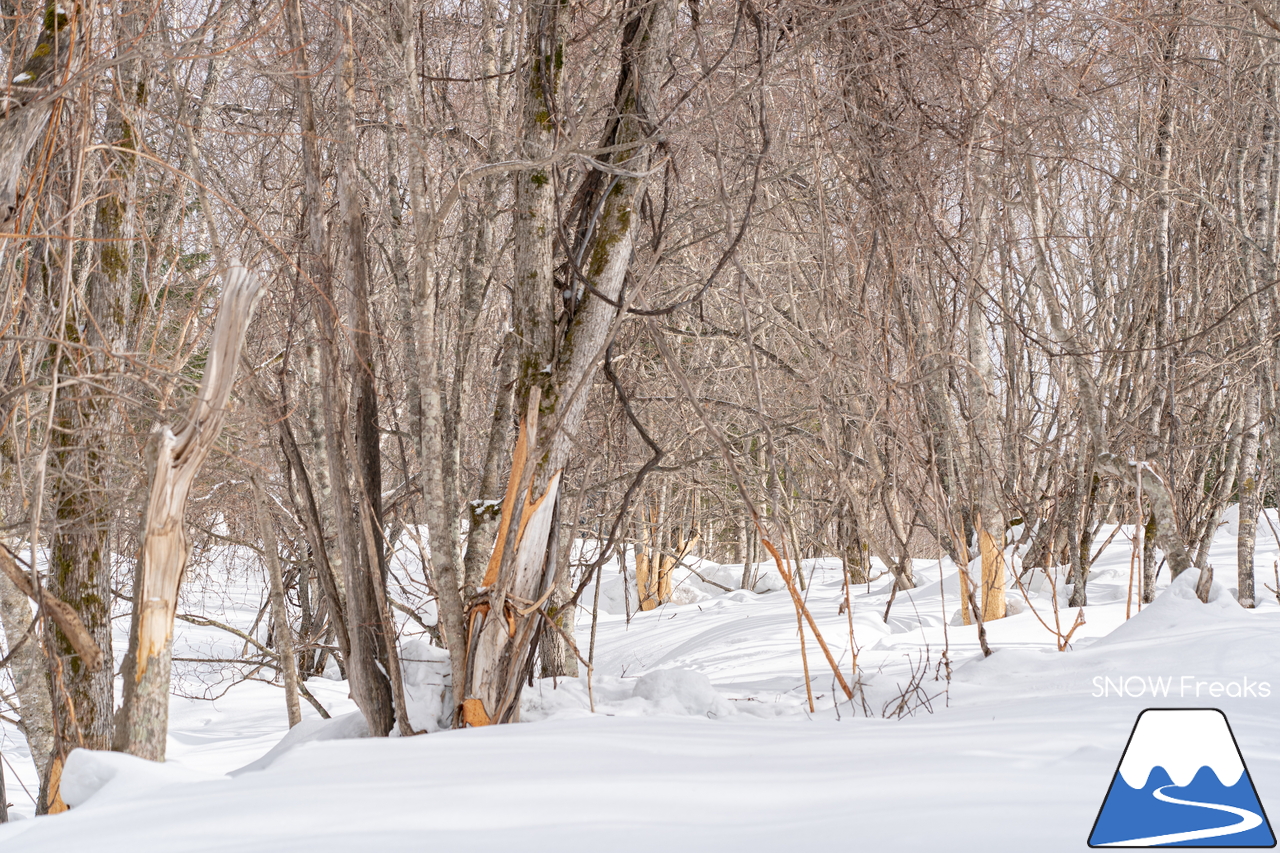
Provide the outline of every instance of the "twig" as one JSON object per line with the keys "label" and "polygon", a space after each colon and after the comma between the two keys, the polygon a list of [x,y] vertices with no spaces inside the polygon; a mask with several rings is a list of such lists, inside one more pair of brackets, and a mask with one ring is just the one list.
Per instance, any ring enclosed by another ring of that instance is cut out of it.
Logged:
{"label": "twig", "polygon": [[699,404],[686,376],[672,354],[653,318],[646,318],[645,322],[664,362],[675,378],[706,429],[718,445],[761,538],[761,543],[772,556],[792,598],[794,606],[803,614],[847,698],[852,699],[853,693],[808,609],[795,587],[794,579],[784,565],[780,555],[770,540],[762,523],[757,509],[751,499],[729,446],[719,429],[712,423],[704,410]]}
{"label": "twig", "polygon": [[279,655],[255,639],[249,634],[240,630],[207,617],[191,614],[180,614],[176,614],[176,619],[201,627],[211,627],[220,629],[242,639],[248,644],[254,646],[259,652],[273,659],[278,659]]}

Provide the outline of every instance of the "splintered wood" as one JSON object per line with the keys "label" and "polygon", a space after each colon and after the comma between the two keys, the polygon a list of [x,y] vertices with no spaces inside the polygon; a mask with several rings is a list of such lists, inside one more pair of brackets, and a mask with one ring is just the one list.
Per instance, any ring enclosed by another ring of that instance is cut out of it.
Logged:
{"label": "splintered wood", "polygon": [[190,487],[221,431],[239,357],[260,293],[259,283],[248,270],[236,263],[226,272],[221,304],[211,341],[202,383],[184,421],[175,433],[168,425],[156,425],[147,445],[147,467],[152,479],[144,518],[142,554],[135,583],[135,609],[128,653],[123,667],[124,699],[117,725],[117,749],[152,760],[164,760],[170,668],[170,650],[178,593],[189,550],[183,519]]}

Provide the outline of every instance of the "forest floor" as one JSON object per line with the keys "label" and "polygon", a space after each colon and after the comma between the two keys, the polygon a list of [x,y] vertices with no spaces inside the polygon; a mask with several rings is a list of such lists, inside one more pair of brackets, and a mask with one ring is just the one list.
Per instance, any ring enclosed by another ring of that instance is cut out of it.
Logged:
{"label": "forest floor", "polygon": [[[740,580],[741,566],[695,565],[705,580],[683,572],[675,603],[627,618],[616,564],[604,569],[591,695],[583,678],[538,681],[524,693],[523,724],[386,739],[350,738],[360,727],[343,681],[313,677],[307,685],[336,719],[325,722],[304,702],[304,721],[287,742],[283,690],[264,681],[230,679],[231,665],[179,667],[179,678],[165,766],[107,753],[74,756],[62,790],[75,807],[64,815],[37,818],[19,780],[34,792],[34,773],[20,735],[5,723],[1,742],[16,821],[0,828],[3,853],[72,850],[267,853],[385,850],[550,851],[861,849],[984,851],[1082,851],[1138,712],[1147,707],[1218,707],[1226,713],[1264,807],[1280,803],[1280,607],[1271,591],[1280,550],[1265,522],[1258,536],[1259,608],[1249,613],[1234,603],[1234,524],[1223,526],[1210,558],[1220,580],[1209,606],[1194,600],[1190,575],[1170,588],[1164,571],[1157,601],[1138,612],[1136,589],[1126,617],[1131,545],[1123,528],[1094,565],[1083,621],[1063,653],[1053,630],[1055,591],[1063,634],[1077,616],[1066,604],[1069,588],[1042,573],[1008,595],[1012,616],[986,625],[993,656],[983,660],[975,627],[958,624],[957,575],[948,560],[915,560],[918,589],[898,595],[887,615],[889,575],[852,591],[852,626],[860,667],[854,702],[844,700],[822,652],[805,629],[814,707],[810,712],[793,603],[774,572],[762,572],[757,592],[719,590]],[[850,630],[838,562],[805,561],[807,603],[847,679],[851,676]],[[419,727],[435,728],[442,664],[419,639],[404,646]],[[261,584],[249,573],[240,587],[197,587],[210,615],[249,630],[262,602]],[[237,657],[241,642],[222,632],[179,624],[178,657]],[[584,656],[591,642],[590,588],[576,630]]]}

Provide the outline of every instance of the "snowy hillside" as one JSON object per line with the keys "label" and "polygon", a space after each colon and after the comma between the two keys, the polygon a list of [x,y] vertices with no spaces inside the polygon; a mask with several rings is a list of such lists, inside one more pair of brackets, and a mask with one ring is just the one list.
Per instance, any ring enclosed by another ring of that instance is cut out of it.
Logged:
{"label": "snowy hillside", "polygon": [[[1140,612],[1135,598],[1126,622],[1130,547],[1123,529],[1094,567],[1083,621],[1062,653],[1052,626],[1066,634],[1076,617],[1061,580],[1040,574],[1009,593],[1010,617],[986,626],[994,656],[983,660],[974,627],[959,624],[956,569],[947,562],[916,560],[917,589],[889,603],[889,575],[854,590],[850,620],[837,562],[806,561],[807,602],[846,678],[852,678],[851,625],[858,662],[855,701],[845,701],[811,633],[805,639],[815,710],[809,711],[795,609],[780,582],[764,573],[757,591],[723,592],[742,569],[699,564],[682,580],[674,604],[627,618],[618,566],[606,567],[595,646],[595,678],[539,682],[526,691],[520,725],[378,740],[363,739],[343,682],[313,678],[307,685],[336,718],[324,723],[304,704],[305,722],[269,756],[286,731],[283,691],[262,681],[238,682],[217,699],[173,698],[168,764],[159,766],[121,755],[76,754],[68,765],[64,793],[75,808],[65,815],[17,821],[0,829],[2,851],[206,851],[499,850],[550,851],[864,849],[979,851],[1082,851],[1137,714],[1145,707],[1219,707],[1227,714],[1264,807],[1280,799],[1280,604],[1261,586],[1259,609],[1247,613],[1234,603],[1234,539],[1225,527],[1211,558],[1220,578],[1208,606],[1194,599],[1192,571]],[[437,712],[442,666],[421,639],[407,639],[406,652],[419,712]],[[15,811],[33,810],[13,772],[34,792],[35,779],[21,736],[6,725],[3,743]],[[179,625],[180,657],[233,656],[240,642],[214,630]],[[1271,585],[1280,550],[1266,531],[1259,536],[1258,578]],[[226,608],[225,620],[248,630],[261,593],[246,581],[243,609]],[[584,656],[591,640],[590,588],[576,630]],[[194,695],[210,668],[185,669],[183,691]]]}

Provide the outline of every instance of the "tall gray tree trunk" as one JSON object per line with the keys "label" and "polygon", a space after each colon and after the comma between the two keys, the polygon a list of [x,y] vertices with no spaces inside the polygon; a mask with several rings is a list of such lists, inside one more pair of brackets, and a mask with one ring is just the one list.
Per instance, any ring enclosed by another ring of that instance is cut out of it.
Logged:
{"label": "tall gray tree trunk", "polygon": [[319,332],[318,372],[328,495],[338,541],[332,564],[340,562],[345,581],[344,600],[349,653],[345,662],[353,697],[365,717],[370,732],[378,736],[388,733],[394,721],[392,694],[385,666],[380,668],[378,650],[383,627],[373,590],[357,495],[352,494],[353,475],[348,434],[346,379],[339,346],[337,308],[332,271],[328,265],[329,237],[324,217],[326,202],[322,187],[318,132],[309,65],[305,52],[306,36],[299,0],[285,2],[284,15],[293,56],[294,89],[302,135],[303,206],[306,225],[306,253],[304,269],[318,295],[314,311]]}
{"label": "tall gray tree trunk", "polygon": [[[117,450],[112,439],[123,423],[117,399],[116,361],[124,354],[131,325],[136,195],[136,142],[143,134],[137,123],[148,91],[139,60],[128,58],[141,36],[142,22],[131,6],[112,14],[115,42],[123,46],[115,72],[116,96],[109,103],[101,179],[94,221],[93,264],[86,279],[85,314],[69,305],[64,339],[84,346],[65,349],[61,374],[86,378],[60,394],[56,417],[54,499],[56,522],[51,543],[49,582],[52,593],[75,609],[107,660],[112,660],[111,587],[113,508],[112,461]],[[65,699],[55,702],[59,736],[55,751],[60,762],[72,748],[109,749],[112,739],[114,703],[114,667],[86,668],[66,634],[50,622],[50,648],[58,655]]]}
{"label": "tall gray tree trunk", "polygon": [[420,439],[421,483],[431,554],[429,579],[438,602],[440,634],[450,653],[454,707],[461,702],[466,653],[465,640],[461,545],[458,535],[458,496],[452,456],[456,448],[446,446],[446,435],[456,427],[445,417],[446,398],[440,362],[444,356],[440,319],[437,315],[436,266],[437,221],[424,193],[428,174],[424,151],[428,143],[425,107],[417,63],[418,49],[416,8],[410,0],[400,0],[392,6],[393,35],[400,53],[400,83],[408,116],[409,139],[405,147],[408,161],[410,207],[413,213],[415,251],[412,280],[413,327],[418,354],[417,377],[421,398]]}
{"label": "tall gray tree trunk", "polygon": [[[382,509],[381,453],[369,302],[368,264],[362,195],[359,190],[356,159],[358,155],[355,122],[355,73],[349,10],[347,14],[347,36],[342,50],[338,182],[339,219],[347,256],[346,287],[349,300],[354,368],[352,374],[352,407],[355,423],[350,476],[357,508],[353,520],[363,535],[354,536],[346,553],[346,586],[352,661],[348,662],[354,694],[373,735],[383,735],[390,731],[396,716],[393,680],[399,679],[393,636],[388,635],[390,617],[381,601],[386,572]],[[336,450],[346,443],[347,431],[329,436]],[[338,510],[351,519],[350,504],[344,501]],[[346,488],[335,488],[335,495],[345,495]]]}

